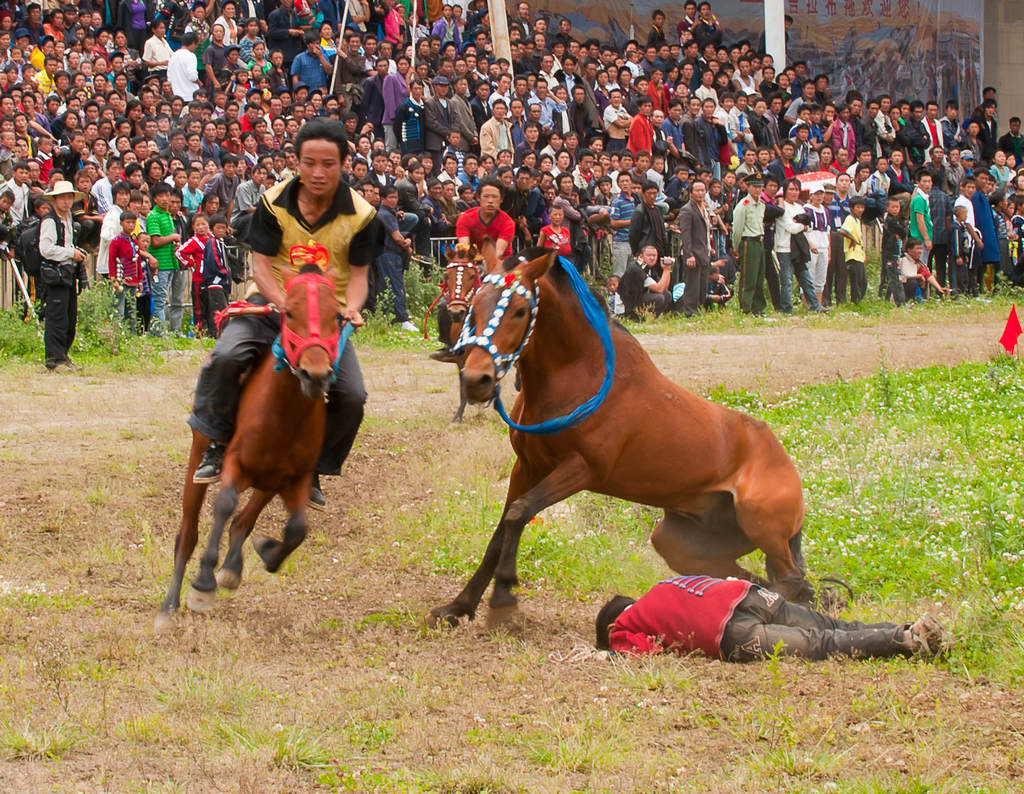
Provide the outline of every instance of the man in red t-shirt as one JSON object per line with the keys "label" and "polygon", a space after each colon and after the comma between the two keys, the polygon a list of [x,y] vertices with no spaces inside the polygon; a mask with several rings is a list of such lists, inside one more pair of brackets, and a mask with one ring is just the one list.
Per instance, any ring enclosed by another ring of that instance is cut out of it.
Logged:
{"label": "man in red t-shirt", "polygon": [[467,246],[472,245],[479,247],[486,238],[490,238],[495,243],[497,256],[502,259],[507,252],[515,234],[515,223],[509,215],[500,209],[503,192],[497,180],[485,179],[480,185],[477,192],[479,206],[462,213],[456,222],[456,235],[459,245]]}
{"label": "man in red t-shirt", "polygon": [[[497,256],[502,259],[508,251],[516,231],[515,223],[509,215],[500,209],[503,195],[503,188],[496,179],[488,178],[481,182],[477,190],[478,206],[462,213],[457,220],[455,231],[459,246],[479,246],[488,238],[494,242]],[[450,351],[461,330],[461,317],[454,320],[449,313],[446,300],[442,299],[437,310],[439,337],[443,347],[430,355],[434,360],[456,363],[459,359]]]}
{"label": "man in red t-shirt", "polygon": [[742,662],[762,659],[773,652],[818,660],[840,655],[857,658],[940,654],[946,643],[945,633],[937,621],[927,614],[912,624],[846,622],[832,618],[803,605],[790,603],[778,594],[747,581],[694,575],[673,578],[660,582],[638,600],[619,595],[605,604],[596,620],[597,648],[633,655],[668,651],[684,653],[696,652],[730,661]]}

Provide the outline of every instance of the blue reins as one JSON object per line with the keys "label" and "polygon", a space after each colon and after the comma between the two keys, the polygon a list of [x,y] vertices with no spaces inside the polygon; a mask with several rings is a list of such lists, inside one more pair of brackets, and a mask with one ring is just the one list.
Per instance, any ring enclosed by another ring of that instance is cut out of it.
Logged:
{"label": "blue reins", "polygon": [[584,280],[570,261],[560,256],[557,261],[567,275],[573,292],[579,300],[587,322],[597,334],[604,350],[605,374],[599,390],[591,397],[568,414],[532,425],[522,425],[515,422],[508,416],[500,398],[500,386],[496,386],[493,400],[494,406],[499,415],[512,429],[529,434],[550,435],[575,426],[589,417],[602,405],[611,388],[614,375],[615,353],[608,319]]}

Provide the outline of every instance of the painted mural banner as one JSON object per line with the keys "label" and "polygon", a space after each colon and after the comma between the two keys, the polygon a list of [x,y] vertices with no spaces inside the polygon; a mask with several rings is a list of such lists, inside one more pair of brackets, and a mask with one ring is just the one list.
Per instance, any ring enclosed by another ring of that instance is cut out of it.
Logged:
{"label": "painted mural banner", "polygon": [[[966,111],[980,102],[982,0],[814,0],[785,0],[784,10],[795,19],[787,41],[787,62],[806,61],[812,74],[825,73],[830,77],[833,98],[840,98],[853,87],[869,95],[887,92],[896,99],[907,97],[937,100],[941,105],[948,99],[956,99]],[[547,0],[544,10],[552,16],[568,16],[579,38],[593,37],[622,45],[633,33],[637,39],[645,42],[653,9],[660,8],[668,15],[666,33],[672,38],[682,14],[682,3],[651,0],[604,0],[600,4],[582,0]],[[713,9],[725,31],[725,43],[747,40],[756,50],[763,32],[763,4],[757,0],[713,0]]]}

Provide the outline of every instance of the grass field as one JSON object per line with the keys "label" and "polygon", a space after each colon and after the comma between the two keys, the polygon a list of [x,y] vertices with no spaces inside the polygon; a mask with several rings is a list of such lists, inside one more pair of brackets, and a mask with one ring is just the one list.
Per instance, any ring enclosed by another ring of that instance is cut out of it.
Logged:
{"label": "grass field", "polygon": [[[328,482],[329,510],[278,576],[262,572],[249,550],[243,587],[208,616],[183,615],[174,634],[154,637],[151,622],[168,580],[187,444],[183,425],[200,351],[134,339],[114,363],[102,347],[87,349],[81,374],[49,375],[8,348],[0,371],[0,791],[315,791],[564,792],[687,791],[1012,792],[1024,788],[1024,464],[1020,457],[1024,366],[1011,359],[988,360],[990,346],[962,364],[959,348],[908,370],[889,353],[944,335],[966,338],[972,351],[1006,315],[1003,301],[990,306],[835,317],[835,327],[807,318],[785,325],[709,317],[704,328],[652,323],[640,336],[672,376],[769,422],[799,466],[808,503],[805,552],[814,574],[844,577],[858,592],[850,615],[903,620],[930,609],[948,623],[959,640],[944,663],[774,661],[740,667],[700,658],[607,659],[574,652],[591,642],[595,610],[613,592],[638,593],[668,572],[646,540],[657,514],[645,508],[585,494],[547,511],[526,529],[520,559],[522,609],[512,621],[489,627],[486,614],[452,631],[428,631],[421,621],[427,610],[451,597],[474,567],[498,514],[512,460],[503,428],[491,413],[471,409],[463,426],[446,424],[455,399],[452,371],[422,361],[421,342],[377,344],[369,334],[358,343],[371,394],[367,420],[343,477]],[[768,370],[751,379],[725,365],[708,377],[688,375],[705,348],[729,340],[717,357],[743,357],[749,344],[770,361],[786,361],[791,347],[837,334],[878,343],[841,371]],[[284,514],[275,504],[256,530],[277,534]]]}

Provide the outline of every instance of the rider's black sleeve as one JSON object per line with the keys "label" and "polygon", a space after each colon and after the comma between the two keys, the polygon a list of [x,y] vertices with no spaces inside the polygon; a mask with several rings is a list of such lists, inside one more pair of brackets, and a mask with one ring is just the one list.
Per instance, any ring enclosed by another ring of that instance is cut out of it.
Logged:
{"label": "rider's black sleeve", "polygon": [[369,266],[380,252],[383,241],[383,226],[378,218],[374,216],[370,223],[354,236],[349,248],[349,264],[353,266]]}
{"label": "rider's black sleeve", "polygon": [[267,208],[265,199],[260,199],[249,226],[248,241],[254,252],[271,257],[276,257],[280,249],[283,232],[275,215]]}

